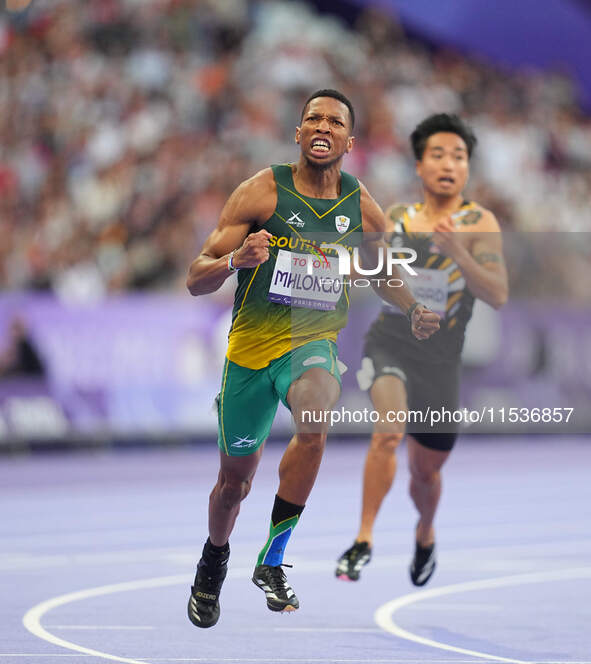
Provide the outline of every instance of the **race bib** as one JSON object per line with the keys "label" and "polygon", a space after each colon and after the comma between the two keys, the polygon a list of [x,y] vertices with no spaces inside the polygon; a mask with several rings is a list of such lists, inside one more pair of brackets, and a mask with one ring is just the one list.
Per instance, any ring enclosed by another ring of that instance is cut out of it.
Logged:
{"label": "race bib", "polygon": [[438,270],[421,268],[414,268],[418,276],[411,276],[405,279],[405,284],[408,286],[416,300],[432,311],[443,317],[445,316],[448,296],[448,273],[442,270]]}
{"label": "race bib", "polygon": [[[415,276],[405,276],[404,281],[416,300],[432,311],[444,318],[446,313],[446,309],[448,296],[448,274],[446,271],[414,267],[413,268],[418,274]],[[390,305],[387,305],[387,309],[400,314],[400,310]]]}
{"label": "race bib", "polygon": [[[338,273],[338,257],[330,257],[326,259],[309,254],[301,254],[284,250],[279,250],[269,289],[268,298],[271,302],[297,307],[321,310],[334,310],[344,288],[342,278]],[[308,262],[312,262],[312,274],[308,274]]]}

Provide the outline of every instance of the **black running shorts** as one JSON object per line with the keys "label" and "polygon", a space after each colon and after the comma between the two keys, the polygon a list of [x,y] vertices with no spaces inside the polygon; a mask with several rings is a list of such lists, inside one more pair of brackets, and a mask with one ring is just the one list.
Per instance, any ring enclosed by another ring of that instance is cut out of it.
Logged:
{"label": "black running shorts", "polygon": [[437,363],[421,360],[415,352],[408,352],[396,342],[370,330],[366,338],[361,369],[357,373],[359,387],[364,390],[369,390],[375,381],[382,376],[394,376],[402,380],[406,387],[408,410],[406,417],[406,433],[410,434],[421,444],[429,448],[442,451],[452,450],[461,425],[453,418],[459,419],[459,385],[460,363],[457,357],[450,361]]}

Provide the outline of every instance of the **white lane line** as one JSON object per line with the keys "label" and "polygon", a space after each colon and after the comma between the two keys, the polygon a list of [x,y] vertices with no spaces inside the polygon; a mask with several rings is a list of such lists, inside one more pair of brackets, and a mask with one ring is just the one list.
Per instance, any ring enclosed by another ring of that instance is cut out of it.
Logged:
{"label": "white lane line", "polygon": [[[263,658],[196,658],[150,658],[149,662],[204,662],[208,664],[230,662],[289,662],[300,663],[319,662],[331,664],[337,662],[352,664],[358,663],[365,664],[381,663],[388,664],[482,664],[482,660],[444,659],[384,659],[362,659],[306,658],[271,658],[267,659]],[[25,657],[29,658],[36,657],[90,657],[90,655],[85,655],[70,653],[53,654],[13,653],[0,653],[0,657]],[[541,662],[537,664],[591,664],[591,662]],[[137,660],[143,664],[148,664],[148,660],[141,658]]]}
{"label": "white lane line", "polygon": [[[410,659],[406,658],[402,659],[398,658],[394,659],[390,658],[370,659],[365,658],[361,659],[352,658],[348,659],[326,658],[250,658],[246,657],[234,658],[196,658],[150,658],[150,662],[202,662],[209,664],[231,662],[236,662],[241,663],[245,662],[264,663],[294,663],[311,664],[309,663],[330,664],[483,664],[482,660],[436,659]],[[558,663],[561,664],[573,664],[570,662]],[[143,664],[148,664],[146,660]]]}
{"label": "white lane line", "polygon": [[[260,658],[209,658],[150,658],[150,662],[205,662],[208,664],[230,662],[286,662],[303,663],[318,662],[331,664],[335,663],[356,664],[377,664],[381,663],[388,664],[483,664],[488,660],[478,659],[428,659],[424,658],[418,659],[411,659],[407,658],[401,659],[338,659],[330,658],[326,659],[314,658],[292,658],[288,659],[284,658],[274,658],[270,659]],[[591,661],[547,661],[539,660],[532,664],[591,664]],[[496,663],[497,660],[492,658],[487,661]],[[148,664],[146,659],[143,664]]]}
{"label": "white lane line", "polygon": [[[84,654],[129,664],[144,664],[147,660],[140,658],[135,659],[121,657],[86,647],[56,636],[42,626],[41,621],[46,614],[52,610],[67,604],[92,598],[116,593],[162,587],[185,583],[189,584],[189,579],[186,574],[144,579],[131,582],[127,582],[96,587],[69,593],[52,598],[38,604],[27,611],[22,620],[24,627],[35,636],[55,645]],[[251,567],[229,569],[228,577],[237,578],[250,578],[252,571]],[[301,570],[310,571],[324,570],[328,563],[316,561],[301,565]],[[183,660],[161,660],[165,661],[221,661],[246,661],[242,658],[236,660],[230,659],[193,659]],[[277,659],[271,660],[260,660],[256,659],[250,661],[282,661]],[[315,661],[299,659],[286,661]],[[317,660],[329,662],[333,660]]]}
{"label": "white lane line", "polygon": [[399,637],[420,644],[465,655],[512,664],[539,664],[516,659],[500,657],[477,651],[461,648],[426,638],[405,630],[396,624],[392,617],[394,613],[403,607],[431,598],[466,592],[529,584],[585,578],[591,578],[591,567],[587,567],[508,576],[450,585],[412,593],[404,595],[385,604],[378,608],[374,615],[374,620],[382,629]]}
{"label": "white lane line", "polygon": [[0,556],[0,570],[10,570],[73,566],[71,565],[107,564],[135,562],[148,562],[165,560],[176,560],[179,556],[195,558],[195,550],[176,548],[134,549],[127,549],[115,551],[91,552],[61,554],[49,554],[17,553],[12,554],[6,553]]}
{"label": "white lane line", "polygon": [[[94,541],[98,538],[105,540],[113,536],[118,537],[123,533],[127,535],[133,534],[135,539],[145,534],[151,535],[154,530],[153,525],[131,527],[60,530],[53,529],[48,532],[16,532],[0,536],[0,547],[5,548],[11,545],[28,544],[34,543],[36,545],[46,542],[52,545],[56,542],[56,537],[61,542],[70,544],[77,541],[86,542],[90,540]],[[469,530],[475,534],[485,534],[489,536],[493,531],[506,532],[513,532],[518,526],[523,534],[533,531],[538,532],[542,529],[542,534],[549,532],[556,532],[564,535],[566,531],[572,530],[576,534],[581,534],[581,521],[566,521],[562,518],[549,521],[524,523],[507,521],[487,524],[482,526],[476,524]],[[322,546],[327,542],[332,545],[337,534],[330,534],[326,536],[310,537],[302,535],[297,540],[314,544],[317,540]],[[179,530],[189,526],[183,521],[173,526],[163,523],[159,526],[159,531],[170,532],[178,536]],[[449,523],[446,529],[449,533],[466,530],[463,525]],[[244,541],[255,544],[259,542],[256,538],[247,537]],[[392,531],[385,528],[377,528],[376,532],[386,534]],[[404,532],[404,528],[397,526],[398,533]]]}
{"label": "white lane line", "polygon": [[[188,582],[187,575],[183,574],[107,585],[64,594],[40,603],[30,609],[23,617],[23,626],[35,636],[55,645],[84,654],[129,664],[145,664],[146,658],[130,659],[91,649],[53,635],[41,625],[41,620],[46,613],[61,606],[74,602],[105,595],[122,592],[169,586]],[[432,589],[404,596],[388,603],[376,611],[374,618],[380,627],[402,638],[442,649],[496,661],[501,661],[517,664],[525,664],[521,661],[489,655],[459,648],[426,639],[401,629],[391,619],[391,614],[403,606],[432,597],[436,597],[456,592],[523,583],[535,583],[542,577],[546,580],[553,579],[580,578],[582,572],[575,570],[560,571],[520,575]],[[328,564],[323,561],[316,561],[298,565],[303,572],[324,571]],[[230,569],[227,576],[235,578],[251,577],[251,567]],[[201,659],[188,659],[186,660],[160,660],[163,661],[208,661]],[[583,568],[584,575],[591,575],[591,568]],[[245,661],[243,660],[219,659],[214,661]],[[503,584],[503,579],[511,580]],[[524,582],[519,579],[529,579]],[[382,616],[379,620],[378,613]]]}
{"label": "white lane line", "polygon": [[46,629],[54,629],[77,630],[152,630],[156,627],[150,626],[134,626],[112,625],[45,625]]}
{"label": "white lane line", "polygon": [[23,626],[34,635],[55,645],[84,654],[129,664],[145,664],[145,660],[126,658],[113,655],[85,647],[55,636],[46,630],[41,624],[41,620],[46,613],[60,606],[85,599],[121,592],[132,591],[142,589],[163,587],[187,582],[187,574],[155,578],[102,586],[65,594],[42,602],[29,610],[23,617]]}
{"label": "white lane line", "polygon": [[[388,664],[482,664],[482,660],[444,659],[388,659],[345,659],[323,658],[243,658],[196,658],[150,658],[150,662],[204,662],[211,663],[218,662],[222,663],[227,662],[292,662],[296,663],[303,662],[318,662],[331,664],[337,662],[349,664],[359,663],[364,664],[377,664],[381,663]],[[49,654],[45,653],[0,653],[0,657],[91,657],[91,655],[85,655],[70,653]],[[591,664],[591,662],[541,662],[538,664]],[[148,660],[144,658],[139,658],[139,662],[147,664]]]}
{"label": "white lane line", "polygon": [[[189,585],[190,580],[186,574],[143,579],[127,582],[96,587],[64,594],[39,603],[26,612],[22,620],[24,627],[35,636],[55,645],[84,654],[129,664],[145,664],[146,659],[125,658],[85,647],[54,635],[41,625],[41,621],[45,614],[54,609],[74,602],[116,593],[163,587],[185,583]],[[252,571],[252,567],[229,569],[228,578],[250,578]],[[318,567],[318,563],[311,563],[303,566],[309,570],[313,570]],[[198,661],[209,661],[207,660],[194,660]]]}
{"label": "white lane line", "polygon": [[431,602],[418,605],[412,605],[408,606],[408,610],[422,611],[457,611],[475,613],[473,612],[497,613],[505,609],[503,606],[499,604],[467,603],[460,603]]}
{"label": "white lane line", "polygon": [[[160,561],[182,564],[196,561],[196,546],[166,548],[128,549],[113,551],[64,554],[0,553],[0,571],[24,570],[94,564],[99,565]],[[541,542],[535,541],[525,544],[498,545],[481,547],[464,547],[446,550],[444,554],[447,565],[460,563],[464,569],[466,559],[474,564],[474,553],[478,553],[479,560],[484,556],[500,554],[504,556],[523,553],[527,558],[516,563],[525,564],[531,561],[532,547],[542,546],[544,555],[576,550],[580,555],[584,555],[591,550],[591,538],[566,540],[560,539]],[[408,564],[408,553],[380,557],[372,562],[372,567],[386,568],[399,563],[404,565]],[[299,557],[308,555],[307,551],[301,548],[295,555]],[[486,564],[502,565],[507,564],[486,560]],[[298,540],[298,547],[302,545],[302,540]]]}
{"label": "white lane line", "polygon": [[305,632],[328,633],[380,633],[383,631],[378,628],[355,628],[345,627],[341,628],[323,627],[277,627],[272,630],[278,632]]}

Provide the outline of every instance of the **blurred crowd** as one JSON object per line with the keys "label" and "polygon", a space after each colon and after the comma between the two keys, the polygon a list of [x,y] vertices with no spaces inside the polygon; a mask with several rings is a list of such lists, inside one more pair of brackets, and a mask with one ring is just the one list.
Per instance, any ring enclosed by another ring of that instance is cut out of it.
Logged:
{"label": "blurred crowd", "polygon": [[[356,147],[344,167],[362,179],[381,205],[420,197],[407,135],[426,114],[444,111],[460,113],[473,125],[479,138],[468,195],[494,211],[505,230],[516,232],[577,231],[578,240],[564,243],[585,284],[591,279],[589,242],[585,240],[591,219],[591,121],[577,105],[577,91],[570,80],[559,73],[513,73],[408,39],[395,17],[372,10],[364,11],[353,26],[301,3],[258,0],[35,0],[26,11],[0,17],[0,288],[52,290],[67,300],[92,301],[114,292],[143,289],[181,290],[188,265],[215,224],[226,197],[239,182],[265,166],[298,158],[292,139],[304,98],[318,87],[336,87],[352,98],[358,115]],[[543,260],[539,279],[527,277],[527,289],[545,289]],[[570,278],[560,259],[555,269],[563,269],[566,289]],[[581,297],[589,299],[588,289],[579,288]]]}

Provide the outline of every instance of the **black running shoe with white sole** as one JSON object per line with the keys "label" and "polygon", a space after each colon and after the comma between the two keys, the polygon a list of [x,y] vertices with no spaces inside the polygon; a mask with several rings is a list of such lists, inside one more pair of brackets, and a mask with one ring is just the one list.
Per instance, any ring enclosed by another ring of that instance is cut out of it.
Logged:
{"label": "black running shoe with white sole", "polygon": [[[268,608],[272,611],[278,612],[293,611],[299,608],[299,602],[297,597],[288,582],[285,574],[282,569],[282,566],[259,565],[255,567],[252,579],[253,583],[265,592]],[[290,568],[292,565],[283,565]]]}
{"label": "black running shoe with white sole", "polygon": [[206,628],[214,626],[218,621],[220,613],[219,597],[222,585],[226,576],[229,557],[229,545],[220,553],[215,553],[212,548],[208,539],[204,547],[202,556],[198,564],[194,584],[191,588],[191,593],[188,604],[188,617],[195,626]]}
{"label": "black running shoe with white sole", "polygon": [[336,577],[341,580],[348,581],[355,581],[359,580],[362,567],[368,564],[371,559],[372,550],[368,542],[359,542],[355,541],[351,547],[344,552],[337,562],[337,566],[335,572]]}
{"label": "black running shoe with white sole", "polygon": [[435,543],[425,548],[416,541],[414,557],[410,567],[410,575],[412,583],[416,586],[421,586],[425,585],[432,575],[435,570],[436,565],[435,548]]}

